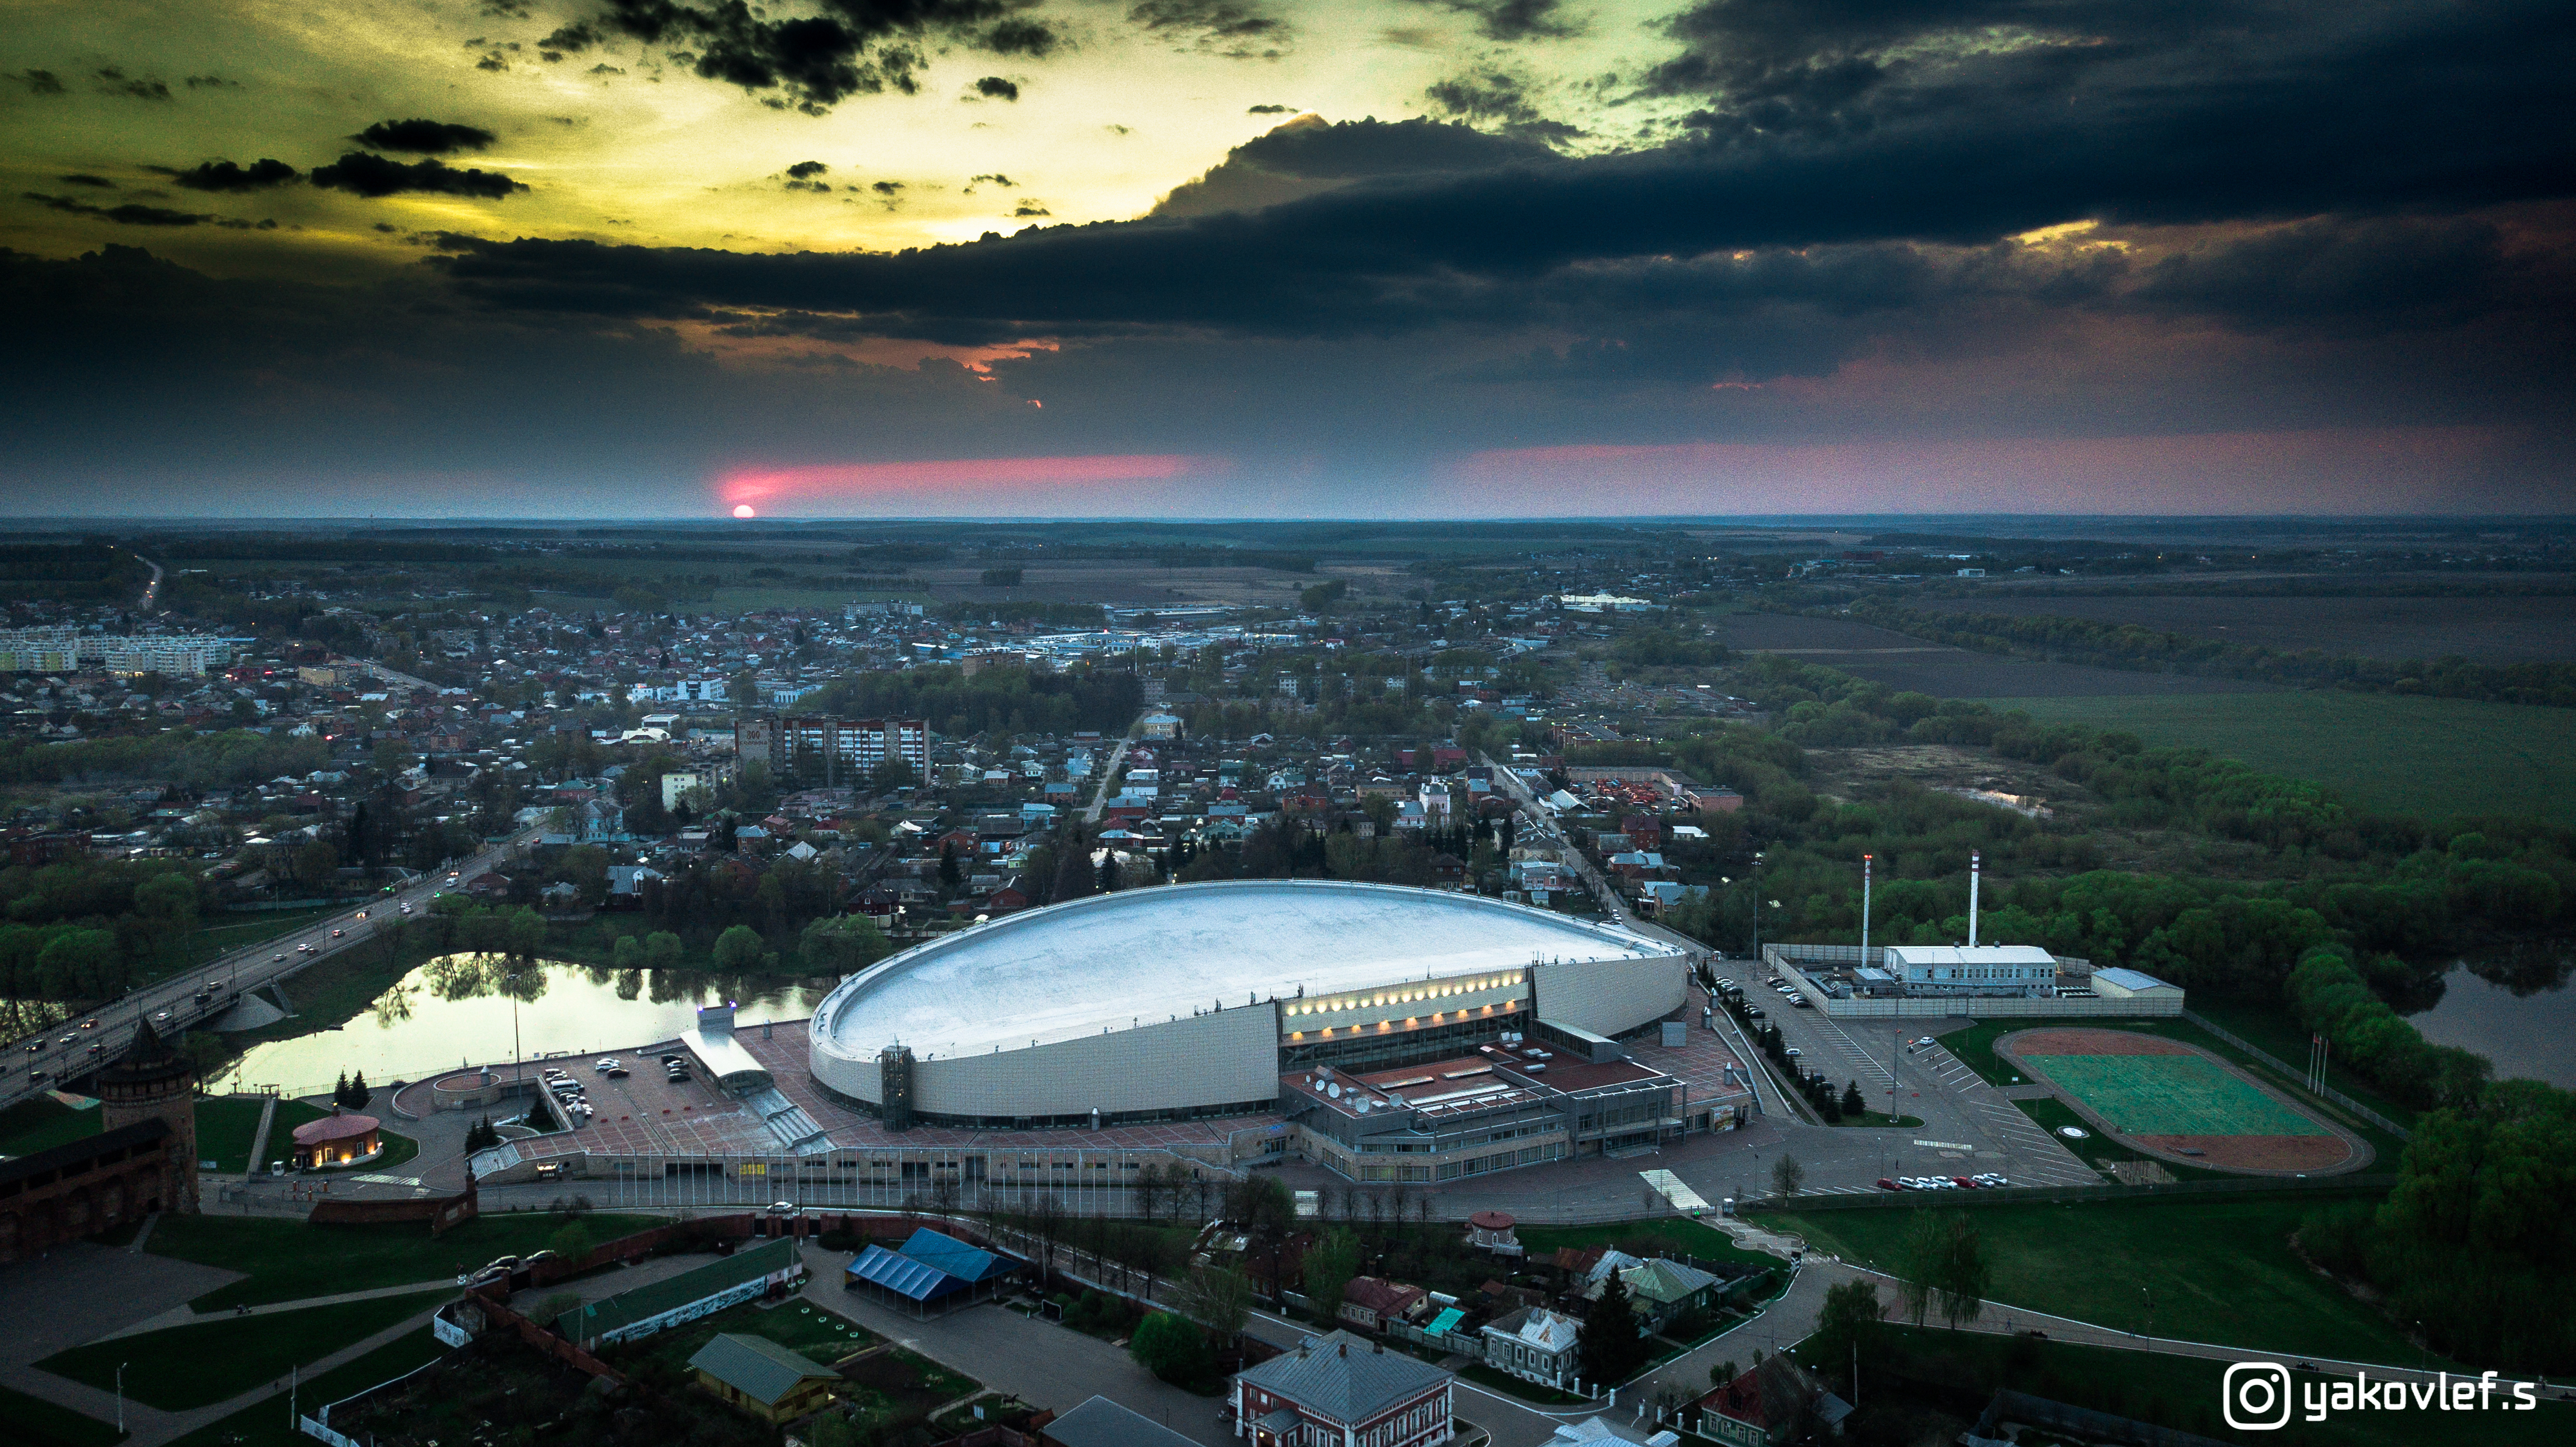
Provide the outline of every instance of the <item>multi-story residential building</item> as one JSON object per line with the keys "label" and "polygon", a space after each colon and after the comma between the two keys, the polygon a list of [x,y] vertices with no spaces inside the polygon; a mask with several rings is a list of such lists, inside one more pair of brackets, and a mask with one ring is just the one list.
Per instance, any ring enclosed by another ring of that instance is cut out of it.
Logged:
{"label": "multi-story residential building", "polygon": [[890,759],[902,759],[923,777],[929,776],[932,733],[923,719],[844,719],[821,715],[780,715],[772,713],[747,716],[737,724],[736,755],[744,762],[762,761],[777,775],[834,782],[863,775]]}

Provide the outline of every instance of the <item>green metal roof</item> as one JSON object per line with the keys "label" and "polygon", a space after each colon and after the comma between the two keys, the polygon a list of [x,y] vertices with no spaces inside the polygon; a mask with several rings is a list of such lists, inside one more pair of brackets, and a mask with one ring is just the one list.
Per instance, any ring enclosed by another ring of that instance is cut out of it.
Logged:
{"label": "green metal roof", "polygon": [[551,1325],[570,1341],[586,1342],[793,1265],[798,1260],[795,1241],[782,1237],[738,1249],[731,1255],[673,1277],[591,1303],[558,1316]]}
{"label": "green metal roof", "polygon": [[687,1364],[693,1369],[703,1371],[762,1404],[773,1406],[811,1378],[835,1378],[838,1374],[791,1349],[765,1338],[737,1333],[719,1333],[700,1349]]}

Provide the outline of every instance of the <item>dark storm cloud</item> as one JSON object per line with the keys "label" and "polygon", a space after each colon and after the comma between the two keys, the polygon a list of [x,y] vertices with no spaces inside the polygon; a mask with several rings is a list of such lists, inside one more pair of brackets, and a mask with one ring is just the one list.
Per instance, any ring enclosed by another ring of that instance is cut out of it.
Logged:
{"label": "dark storm cloud", "polygon": [[1280,104],[1258,104],[1249,107],[1247,113],[1256,115],[1271,114],[1290,114],[1294,108]]}
{"label": "dark storm cloud", "polygon": [[445,156],[461,150],[483,150],[498,140],[496,133],[482,127],[415,118],[377,122],[349,138],[376,149]]}
{"label": "dark storm cloud", "polygon": [[343,155],[335,164],[314,169],[310,179],[315,186],[340,190],[371,199],[409,192],[498,199],[530,187],[503,174],[475,169],[457,169],[431,158],[407,165],[368,153],[354,152]]}
{"label": "dark storm cloud", "polygon": [[734,0],[703,7],[670,0],[608,0],[606,12],[551,35],[541,46],[573,51],[611,32],[650,44],[697,46],[684,60],[702,77],[740,86],[748,92],[777,91],[766,103],[818,115],[849,95],[896,90],[909,94],[919,90],[917,74],[927,63],[915,41],[927,37],[959,38],[1007,53],[1043,54],[1058,42],[1044,22],[1009,19],[1009,0],[819,0],[819,14],[778,18]]}
{"label": "dark storm cloud", "polygon": [[1128,12],[1129,21],[1182,47],[1235,58],[1274,58],[1282,54],[1293,35],[1290,23],[1246,0],[1139,0]]}
{"label": "dark storm cloud", "polygon": [[101,93],[140,99],[165,101],[174,99],[167,83],[154,79],[128,77],[116,66],[98,69],[94,74],[101,83]]}
{"label": "dark storm cloud", "polygon": [[296,180],[300,174],[294,167],[273,159],[263,158],[246,168],[228,160],[207,162],[185,171],[154,168],[171,177],[175,185],[192,190],[235,193],[265,189]]}
{"label": "dark storm cloud", "polygon": [[105,189],[116,189],[115,183],[109,179],[88,173],[74,173],[58,176],[57,180],[63,184],[79,185]]}
{"label": "dark storm cloud", "polygon": [[19,73],[18,77],[32,93],[39,95],[61,95],[66,91],[59,77],[52,71],[40,69],[29,69]]}
{"label": "dark storm cloud", "polygon": [[786,168],[785,174],[794,179],[803,180],[828,173],[830,169],[829,164],[818,161],[809,160],[793,164]]}
{"label": "dark storm cloud", "polygon": [[1559,0],[1416,0],[1474,17],[1479,33],[1489,39],[1506,42],[1568,37],[1581,31],[1580,23],[1565,15]]}
{"label": "dark storm cloud", "polygon": [[275,221],[250,222],[246,220],[133,203],[103,208],[71,197],[29,192],[23,198],[44,204],[52,210],[110,221],[120,225],[173,228],[209,225],[225,229],[248,230],[275,229]]}
{"label": "dark storm cloud", "polygon": [[1017,84],[1003,77],[987,76],[974,81],[973,90],[984,98],[1011,101],[1018,101],[1021,91]]}
{"label": "dark storm cloud", "polygon": [[209,74],[186,76],[182,82],[191,90],[206,89],[239,89],[243,87],[240,82]]}
{"label": "dark storm cloud", "polygon": [[2148,269],[2136,296],[2140,305],[2179,312],[2223,315],[2237,325],[2260,329],[2295,327],[2366,333],[2453,326],[2508,311],[2569,313],[2576,298],[2576,259],[2561,250],[2514,246],[2504,229],[2486,218],[2396,217],[2355,219],[2325,218],[2199,245],[2159,260]]}
{"label": "dark storm cloud", "polygon": [[1580,128],[1544,117],[1529,94],[1529,82],[1523,77],[1501,69],[1487,68],[1448,76],[1426,87],[1425,95],[1434,113],[1466,121],[1485,123],[1511,134],[1554,140],[1570,140],[1582,136]]}
{"label": "dark storm cloud", "polygon": [[[2576,116],[2563,103],[2563,60],[2576,45],[2576,12],[2551,2],[2462,9],[2427,2],[2329,26],[2270,24],[2259,6],[2225,12],[2247,35],[2219,84],[2176,86],[2177,66],[2209,61],[2197,41],[2179,33],[2170,46],[2046,47],[1960,62],[1953,92],[1907,91],[1861,126],[1847,107],[1830,135],[1775,136],[1710,125],[1705,138],[1629,155],[1544,160],[1532,146],[1481,170],[1366,180],[1252,211],[1084,227],[889,256],[740,257],[530,241],[484,246],[450,262],[460,283],[503,305],[521,284],[552,292],[569,282],[634,298],[667,290],[674,305],[752,301],[898,315],[953,336],[1136,319],[1296,332],[1379,331],[1473,314],[1556,269],[1642,256],[1899,240],[1970,245],[2069,220],[2199,223],[2450,210],[2565,196],[2576,187]],[[1314,144],[1292,133],[1263,147]]]}
{"label": "dark storm cloud", "polygon": [[1044,59],[1066,43],[1061,34],[1046,21],[1022,17],[1006,20],[994,26],[981,37],[981,47],[995,54],[1025,56],[1034,59]]}

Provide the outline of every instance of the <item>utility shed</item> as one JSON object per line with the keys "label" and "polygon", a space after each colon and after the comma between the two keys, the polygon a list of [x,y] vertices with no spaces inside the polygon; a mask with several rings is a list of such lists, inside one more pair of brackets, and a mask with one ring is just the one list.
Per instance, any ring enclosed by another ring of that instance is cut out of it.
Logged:
{"label": "utility shed", "polygon": [[700,1386],[736,1408],[775,1424],[806,1415],[827,1401],[838,1373],[787,1347],[762,1337],[722,1332],[711,1339],[689,1362]]}

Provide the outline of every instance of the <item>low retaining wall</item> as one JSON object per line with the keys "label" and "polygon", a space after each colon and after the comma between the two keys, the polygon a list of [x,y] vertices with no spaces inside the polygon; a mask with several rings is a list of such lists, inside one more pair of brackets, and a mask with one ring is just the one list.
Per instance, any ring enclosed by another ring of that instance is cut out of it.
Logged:
{"label": "low retaining wall", "polygon": [[479,1215],[479,1197],[470,1177],[465,1191],[448,1197],[378,1200],[317,1199],[306,1219],[308,1224],[379,1224],[418,1221],[428,1221],[433,1238]]}

